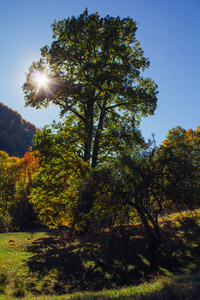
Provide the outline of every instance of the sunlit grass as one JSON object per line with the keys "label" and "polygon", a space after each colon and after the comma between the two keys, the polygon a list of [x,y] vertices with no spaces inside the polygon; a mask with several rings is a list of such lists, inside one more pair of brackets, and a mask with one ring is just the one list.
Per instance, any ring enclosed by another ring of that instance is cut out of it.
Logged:
{"label": "sunlit grass", "polygon": [[0,253],[1,261],[3,261],[3,266],[5,270],[10,271],[23,273],[28,271],[27,264],[26,265],[27,260],[31,257],[31,253],[27,251],[29,246],[31,245],[34,240],[38,239],[38,237],[45,236],[44,233],[34,233],[34,234],[27,232],[20,232],[18,233],[4,233],[0,234]]}

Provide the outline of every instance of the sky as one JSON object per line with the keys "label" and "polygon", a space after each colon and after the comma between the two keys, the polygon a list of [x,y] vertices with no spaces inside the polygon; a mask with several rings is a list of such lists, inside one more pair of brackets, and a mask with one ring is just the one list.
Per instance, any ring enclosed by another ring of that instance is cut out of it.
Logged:
{"label": "sky", "polygon": [[170,129],[176,126],[195,130],[200,124],[200,6],[200,0],[72,0],[0,0],[0,101],[9,107],[21,114],[24,119],[31,122],[37,127],[41,128],[47,124],[51,124],[53,119],[59,120],[59,107],[53,106],[47,109],[36,110],[35,108],[25,107],[25,102],[22,87],[26,79],[25,74],[33,62],[40,59],[40,48],[53,42],[51,24],[56,20],[62,20],[72,16],[79,16],[87,6],[89,14],[98,12],[101,17],[108,15],[115,17],[119,16],[123,18],[129,16],[139,24],[136,37],[140,42],[144,52],[144,56],[150,59],[150,67],[142,76],[152,78],[158,86],[158,105],[154,115],[146,118],[142,119],[140,129],[146,140],[154,133],[157,145],[161,144]]}

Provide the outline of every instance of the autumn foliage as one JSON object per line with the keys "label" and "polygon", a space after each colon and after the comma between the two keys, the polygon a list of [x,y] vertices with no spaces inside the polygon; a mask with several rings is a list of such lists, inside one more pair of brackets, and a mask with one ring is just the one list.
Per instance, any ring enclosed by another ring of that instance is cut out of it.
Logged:
{"label": "autumn foliage", "polygon": [[10,157],[5,151],[0,151],[0,207],[1,231],[12,230],[33,226],[36,221],[36,217],[29,201],[29,196],[32,185],[32,177],[38,168],[39,167],[38,160],[32,153],[28,152],[21,159],[17,157]]}

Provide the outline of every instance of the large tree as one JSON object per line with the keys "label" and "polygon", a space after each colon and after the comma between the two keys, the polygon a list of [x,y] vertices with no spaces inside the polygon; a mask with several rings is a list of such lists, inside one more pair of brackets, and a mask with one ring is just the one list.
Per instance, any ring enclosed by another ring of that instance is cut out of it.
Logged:
{"label": "large tree", "polygon": [[96,13],[89,15],[87,9],[78,17],[73,17],[59,21],[55,21],[52,26],[54,40],[50,47],[46,46],[41,49],[42,59],[38,62],[33,62],[23,87],[25,95],[26,105],[38,108],[47,107],[51,102],[60,107],[61,111],[61,116],[66,115],[66,128],[74,128],[75,135],[79,137],[78,154],[85,162],[90,162],[93,168],[106,157],[120,151],[125,144],[130,146],[134,143],[136,138],[142,139],[137,128],[139,124],[141,117],[153,114],[157,103],[157,85],[149,78],[143,78],[140,73],[149,67],[149,60],[143,56],[143,51],[135,36],[137,25],[130,17],[122,19],[108,16],[103,18]]}

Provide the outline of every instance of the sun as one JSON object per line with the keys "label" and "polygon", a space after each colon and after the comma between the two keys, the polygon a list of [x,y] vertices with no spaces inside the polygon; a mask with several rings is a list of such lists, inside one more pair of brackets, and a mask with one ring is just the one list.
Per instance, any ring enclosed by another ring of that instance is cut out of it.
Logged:
{"label": "sun", "polygon": [[48,84],[48,78],[46,74],[38,72],[35,76],[34,80],[35,80],[36,85],[40,88],[42,87],[46,87]]}
{"label": "sun", "polygon": [[48,96],[52,94],[55,90],[57,86],[57,84],[55,80],[53,80],[51,75],[46,71],[48,70],[42,70],[36,69],[32,72],[31,77],[31,85],[33,89],[36,94],[44,96]]}
{"label": "sun", "polygon": [[41,89],[46,89],[44,90],[48,89],[49,79],[46,73],[39,70],[35,70],[32,74],[32,83],[34,84],[35,88],[37,88],[38,92]]}

